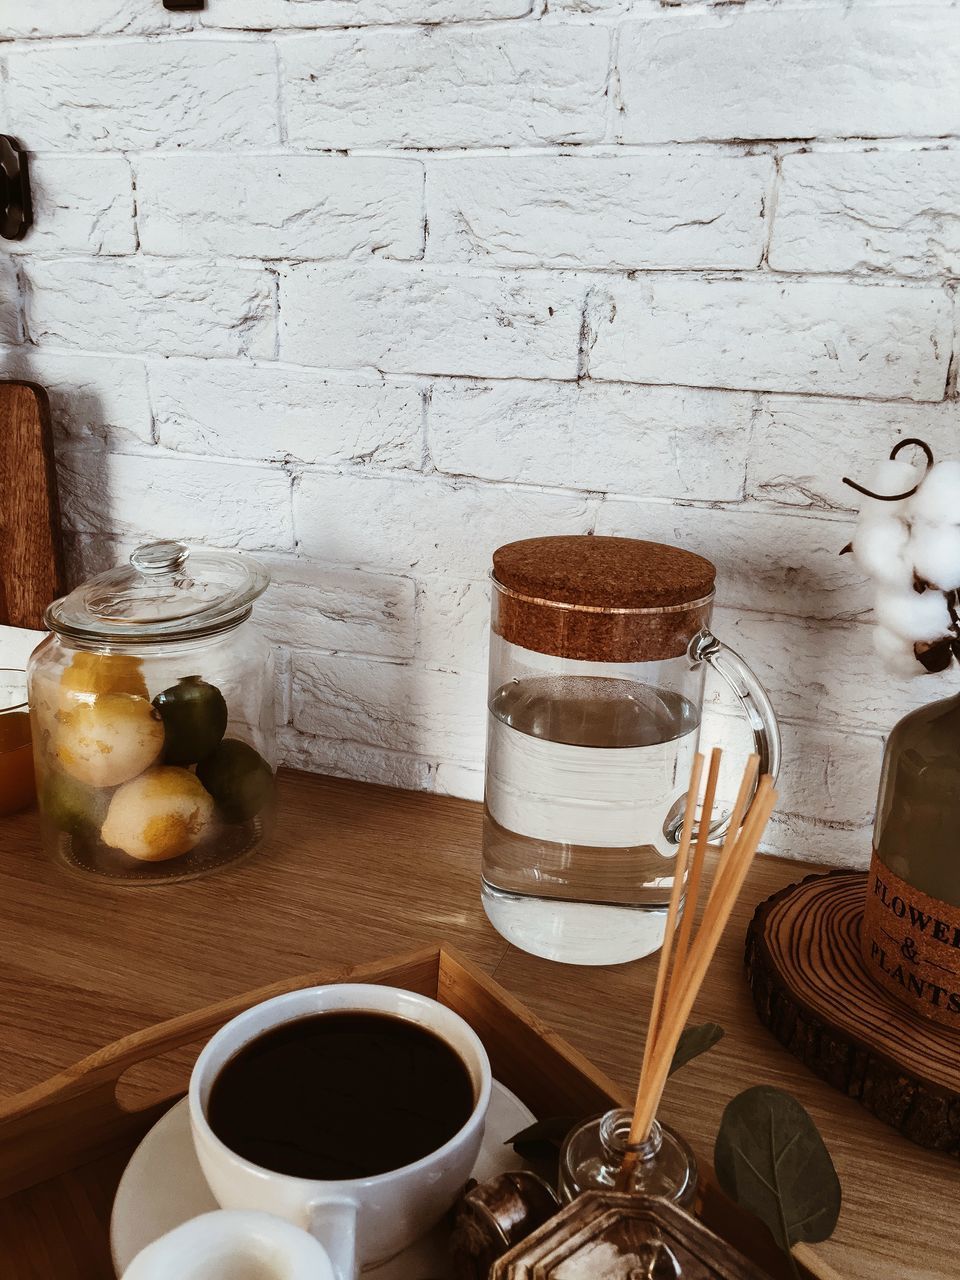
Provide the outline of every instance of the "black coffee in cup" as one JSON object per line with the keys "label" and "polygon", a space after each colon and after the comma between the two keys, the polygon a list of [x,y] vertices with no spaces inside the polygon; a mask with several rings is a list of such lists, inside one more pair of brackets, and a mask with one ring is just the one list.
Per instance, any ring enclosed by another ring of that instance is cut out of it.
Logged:
{"label": "black coffee in cup", "polygon": [[406,1166],[439,1149],[463,1127],[474,1109],[475,1097],[470,1074],[461,1057],[446,1041],[420,1025],[392,1015],[358,1010],[321,1013],[276,1026],[251,1041],[226,1062],[213,1082],[206,1112],[212,1132],[233,1152],[267,1170],[308,1179],[341,1180],[373,1176]]}

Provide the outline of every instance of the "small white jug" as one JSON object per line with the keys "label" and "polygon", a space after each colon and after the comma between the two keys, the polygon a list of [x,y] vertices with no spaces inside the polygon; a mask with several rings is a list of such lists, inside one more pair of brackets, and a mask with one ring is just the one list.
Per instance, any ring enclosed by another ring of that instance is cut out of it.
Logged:
{"label": "small white jug", "polygon": [[334,1280],[334,1271],[325,1248],[306,1231],[269,1213],[243,1210],[218,1210],[194,1218],[150,1244],[137,1255],[124,1274],[123,1280],[228,1280]]}

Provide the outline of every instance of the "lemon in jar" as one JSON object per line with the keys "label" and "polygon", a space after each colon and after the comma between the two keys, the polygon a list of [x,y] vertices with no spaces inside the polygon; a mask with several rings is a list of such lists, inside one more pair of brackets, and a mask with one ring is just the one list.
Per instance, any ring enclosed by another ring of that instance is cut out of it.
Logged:
{"label": "lemon in jar", "polygon": [[64,773],[53,771],[45,777],[40,794],[40,805],[43,815],[54,827],[72,836],[97,836],[106,813],[110,795],[108,791],[86,785]]}
{"label": "lemon in jar", "polygon": [[152,702],[162,718],[164,729],[164,762],[173,765],[193,764],[211,754],[222,740],[227,725],[228,713],[227,704],[220,690],[197,675],[180,678],[177,684],[163,690]]}
{"label": "lemon in jar", "polygon": [[210,827],[214,817],[214,800],[192,772],[175,766],[157,766],[119,787],[111,799],[101,833],[103,842],[139,860],[157,862],[182,856],[196,846]]}
{"label": "lemon in jar", "polygon": [[111,693],[59,713],[53,733],[53,753],[62,770],[80,782],[97,787],[111,787],[124,783],[140,774],[157,760],[163,747],[164,729],[159,714],[146,698],[126,693]]}
{"label": "lemon in jar", "polygon": [[216,801],[219,810],[227,821],[237,823],[249,820],[261,812],[272,798],[274,787],[273,771],[267,761],[250,745],[237,739],[225,739],[211,755],[197,764],[197,776]]}
{"label": "lemon in jar", "polygon": [[65,693],[70,694],[98,696],[110,693],[125,693],[147,698],[148,692],[140,658],[121,654],[100,654],[78,650],[60,677],[60,688]]}

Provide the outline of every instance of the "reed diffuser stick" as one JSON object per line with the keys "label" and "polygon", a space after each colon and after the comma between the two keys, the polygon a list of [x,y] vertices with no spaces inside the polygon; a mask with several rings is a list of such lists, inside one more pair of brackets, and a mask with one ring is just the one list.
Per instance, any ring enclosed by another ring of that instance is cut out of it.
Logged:
{"label": "reed diffuser stick", "polygon": [[649,1066],[649,1082],[644,1086],[641,1110],[635,1113],[630,1139],[630,1145],[644,1141],[649,1135],[669,1073],[669,1068],[677,1042],[690,1013],[746,875],[756,849],[756,843],[776,800],[776,793],[771,790],[761,799],[759,792],[754,808],[757,839],[737,846],[727,888],[722,891],[709,918],[705,917],[690,956],[688,972],[684,978],[676,1000],[666,1013],[655,1051]]}
{"label": "reed diffuser stick", "polygon": [[[649,1137],[678,1042],[737,899],[777,797],[770,776],[761,778],[748,813],[740,825],[759,765],[757,757],[750,757],[740,786],[722,856],[700,924],[693,934],[696,901],[689,888],[684,930],[675,950],[671,944],[671,925],[675,925],[683,876],[681,852],[685,869],[704,758],[698,755],[694,763],[667,925],[667,933],[661,953],[630,1134],[618,1184],[625,1188],[637,1158],[637,1149]],[[700,829],[705,852],[721,754],[716,749],[711,756]]]}
{"label": "reed diffuser stick", "polygon": [[686,871],[696,812],[700,781],[705,760],[703,754],[697,753],[694,760],[686,802],[680,840],[674,864],[674,877],[663,942],[652,1001],[643,1061],[645,1065],[653,1050],[662,1016],[663,1003],[666,992],[666,984],[677,919],[683,894]]}
{"label": "reed diffuser stick", "polygon": [[728,827],[714,873],[708,900],[712,897],[722,871],[736,840],[747,813],[750,798],[755,792],[760,763],[760,756],[752,753],[748,759],[729,820]]}
{"label": "reed diffuser stick", "polygon": [[720,748],[713,748],[711,755],[698,832],[685,893],[683,915],[678,933],[671,984],[683,970],[698,904],[700,886],[713,815],[713,809],[722,754]]}

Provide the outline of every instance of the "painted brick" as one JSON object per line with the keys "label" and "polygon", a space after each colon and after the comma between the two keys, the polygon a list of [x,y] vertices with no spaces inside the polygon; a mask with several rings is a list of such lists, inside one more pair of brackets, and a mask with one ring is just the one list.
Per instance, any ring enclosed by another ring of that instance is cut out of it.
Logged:
{"label": "painted brick", "polygon": [[138,162],[137,187],[140,236],[144,252],[167,255],[215,254],[268,258],[326,259],[380,256],[407,260],[423,255],[423,167],[417,161],[385,158],[270,155],[149,155]]}
{"label": "painted brick", "polygon": [[298,558],[260,557],[271,576],[271,585],[256,607],[256,619],[270,639],[284,646],[403,659],[414,655],[415,590],[413,581],[403,577],[328,568],[321,563]]}
{"label": "painted brick", "polygon": [[713,627],[717,635],[749,661],[768,692],[779,716],[796,724],[814,724],[826,732],[860,731],[886,733],[901,716],[941,694],[939,683],[921,676],[912,680],[898,680],[883,670],[872,646],[872,627],[860,624],[843,624],[784,617],[776,618],[726,607],[716,610]]}
{"label": "painted brick", "polygon": [[583,287],[574,280],[554,273],[520,273],[497,276],[475,276],[465,272],[379,265],[366,267],[302,265],[287,267],[281,279],[281,358],[296,363],[341,368],[369,366],[383,372],[574,378],[577,371],[577,351]]}
{"label": "painted brick", "polygon": [[755,500],[796,507],[828,510],[859,509],[859,496],[842,482],[843,475],[863,479],[899,438],[920,436],[930,444],[937,458],[955,456],[960,435],[960,403],[956,399],[935,404],[841,402],[820,398],[768,396],[761,398],[747,469],[747,493]]}
{"label": "painted brick", "polygon": [[20,289],[13,261],[9,258],[0,258],[0,343],[12,345],[19,343],[21,339],[21,308]]}
{"label": "painted brick", "polygon": [[131,169],[126,160],[119,157],[54,155],[30,156],[29,165],[31,193],[34,223],[24,240],[4,243],[11,253],[73,252],[99,254],[132,254],[137,248]]}
{"label": "painted brick", "polygon": [[676,154],[665,156],[507,156],[430,161],[428,177],[429,257],[438,260],[461,260],[522,266],[539,264],[594,268],[639,268],[754,267],[759,263],[764,243],[763,198],[772,174],[772,160],[764,156],[735,157],[702,155],[694,159]]}
{"label": "painted brick", "polygon": [[264,460],[293,459],[323,464],[374,463],[379,466],[419,467],[422,453],[422,411],[420,391],[413,385],[389,385],[380,381],[343,378],[335,381],[312,370],[286,368],[270,364],[242,365],[232,362],[166,360],[151,365],[151,391],[159,442],[167,447],[188,452]]}
{"label": "painted brick", "polygon": [[43,37],[163,34],[167,31],[191,27],[197,15],[164,10],[157,0],[82,0],[82,4],[69,0],[43,0],[39,3],[26,5],[20,0],[0,0],[0,32],[5,39]]}
{"label": "painted brick", "polygon": [[466,580],[448,577],[431,577],[419,582],[417,594],[417,627],[416,654],[420,663],[428,667],[484,674],[487,669],[490,592],[489,580]]}
{"label": "painted brick", "polygon": [[739,13],[660,14],[648,21],[624,24],[618,53],[623,106],[622,137],[625,142],[649,142],[773,138],[929,136],[960,131],[960,25],[952,9],[920,3],[879,8],[841,7],[814,10],[748,8]]}
{"label": "painted brick", "polygon": [[296,488],[294,502],[297,533],[302,554],[321,556],[330,563],[402,573],[415,569],[421,574],[458,574],[480,580],[489,572],[491,553],[503,543],[525,537],[589,531],[595,514],[593,504],[583,497],[461,484],[433,477],[415,479],[304,472]]}
{"label": "painted brick", "polygon": [[598,286],[595,296],[595,338],[588,368],[593,378],[811,393],[933,400],[942,399],[952,338],[951,300],[942,289],[909,285],[870,286],[830,280],[782,281],[766,278],[704,281],[679,278],[645,279]]}
{"label": "painted brick", "polygon": [[484,793],[484,774],[482,769],[461,763],[440,760],[437,765],[433,787],[437,794],[457,796],[475,801],[481,801]]}
{"label": "painted brick", "polygon": [[294,727],[301,731],[429,757],[436,753],[470,762],[483,752],[486,726],[485,677],[343,657],[298,653],[293,653],[293,685]]}
{"label": "painted brick", "polygon": [[154,453],[132,456],[99,452],[89,446],[59,451],[57,458],[62,511],[67,527],[78,533],[110,534],[121,539],[171,537],[229,547],[271,550],[293,550],[293,533],[290,506],[290,479],[282,470],[213,461],[186,460]]}
{"label": "painted brick", "polygon": [[48,394],[54,431],[61,440],[94,437],[117,446],[132,440],[147,444],[152,442],[153,428],[145,367],[142,361],[128,357],[68,354],[27,346],[0,352],[0,376],[41,382]]}
{"label": "painted brick", "polygon": [[457,147],[599,141],[603,136],[610,36],[604,29],[587,27],[566,28],[529,24],[518,27],[402,29],[311,36],[289,41],[283,47],[288,135],[292,145],[324,149],[390,146],[413,147]]}
{"label": "painted brick", "polygon": [[160,42],[120,41],[28,49],[9,53],[7,95],[11,131],[29,139],[33,149],[143,150],[182,146],[201,147],[270,145],[279,141],[276,52],[263,42],[175,40]]}
{"label": "painted brick", "polygon": [[772,267],[788,271],[890,271],[919,275],[960,273],[960,220],[956,214],[954,194],[960,186],[960,153],[947,151],[885,152],[865,153],[814,153],[787,155],[782,162],[782,177],[769,260]]}
{"label": "painted brick", "polygon": [[530,13],[530,0],[207,0],[206,10],[198,17],[203,26],[252,30],[321,28],[327,26],[350,27],[370,24],[455,22],[467,20],[517,18]]}
{"label": "painted brick", "polygon": [[233,265],[141,258],[134,260],[89,258],[85,259],[30,259],[26,266],[28,288],[25,299],[28,332],[35,343],[123,352],[220,356],[273,356],[275,343],[275,304],[273,279],[266,270]]}
{"label": "painted brick", "polygon": [[820,864],[826,867],[846,867],[864,871],[869,865],[871,851],[872,821],[859,829],[821,822],[815,816],[781,815],[773,813],[765,840],[765,846],[775,856]]}
{"label": "painted brick", "polygon": [[433,383],[428,412],[430,450],[434,464],[440,471],[489,479],[690,500],[738,500],[742,495],[754,401],[752,394],[669,387],[511,381],[483,383],[459,381]]}
{"label": "painted brick", "polygon": [[280,730],[279,746],[282,763],[298,768],[333,776],[364,781],[409,790],[431,790],[435,767],[426,760],[406,753],[302,733],[291,727]]}
{"label": "painted brick", "polygon": [[717,598],[722,604],[810,617],[852,616],[871,607],[863,575],[849,557],[838,554],[853,534],[853,521],[804,518],[796,514],[687,507],[609,499],[601,505],[596,529],[597,533],[640,538],[681,546],[709,558],[717,567]]}

